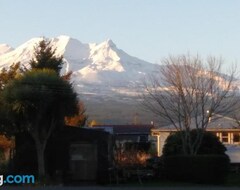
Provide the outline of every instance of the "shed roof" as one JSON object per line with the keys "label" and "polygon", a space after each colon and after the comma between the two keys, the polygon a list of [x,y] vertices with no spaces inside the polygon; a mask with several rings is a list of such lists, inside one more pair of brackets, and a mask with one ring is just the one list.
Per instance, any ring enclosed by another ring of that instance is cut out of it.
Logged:
{"label": "shed roof", "polygon": [[107,130],[110,128],[112,130],[113,134],[130,134],[128,135],[135,134],[150,134],[150,132],[153,127],[153,125],[94,125],[91,127],[96,128],[103,128]]}

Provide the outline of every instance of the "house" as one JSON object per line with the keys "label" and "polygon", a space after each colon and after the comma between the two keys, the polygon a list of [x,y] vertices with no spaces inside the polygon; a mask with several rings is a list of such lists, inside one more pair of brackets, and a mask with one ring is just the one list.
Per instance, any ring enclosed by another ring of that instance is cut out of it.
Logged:
{"label": "house", "polygon": [[[232,163],[240,163],[240,127],[238,123],[237,123],[235,119],[228,117],[224,117],[219,115],[215,115],[210,121],[206,130],[216,135],[219,139],[225,146],[227,148],[227,152],[225,152],[229,155],[231,162]],[[157,155],[160,156],[162,155],[162,150],[165,142],[167,138],[170,134],[175,132],[177,131],[174,125],[167,125],[169,126],[160,127],[156,127],[151,130],[151,134],[153,139],[153,141],[156,145]],[[191,129],[195,128],[193,124],[192,123]]]}
{"label": "house", "polygon": [[92,128],[95,129],[103,129],[103,130],[108,132],[113,135],[115,142],[115,144],[119,146],[124,146],[122,147],[126,148],[126,145],[130,143],[134,144],[139,144],[150,143],[151,135],[151,128],[152,130],[154,126],[152,125],[93,125]]}

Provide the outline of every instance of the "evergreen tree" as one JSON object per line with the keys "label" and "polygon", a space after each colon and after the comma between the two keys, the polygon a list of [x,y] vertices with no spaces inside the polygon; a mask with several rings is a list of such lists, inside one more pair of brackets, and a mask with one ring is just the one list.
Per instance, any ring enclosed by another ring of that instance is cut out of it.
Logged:
{"label": "evergreen tree", "polygon": [[34,58],[32,60],[31,58],[30,64],[33,70],[34,69],[41,69],[46,68],[51,69],[58,73],[58,75],[60,75],[60,71],[62,67],[63,63],[63,56],[58,57],[57,58],[55,54],[56,50],[51,44],[51,41],[45,40],[45,39],[41,41],[40,41],[38,45],[35,48]]}
{"label": "evergreen tree", "polygon": [[45,176],[45,149],[48,141],[53,132],[59,127],[63,125],[65,116],[70,116],[77,113],[77,101],[78,103],[77,94],[73,90],[71,84],[59,77],[55,71],[47,69],[33,69],[33,70],[26,72],[23,76],[19,77],[7,85],[2,93],[3,98],[7,105],[7,110],[13,121],[19,124],[17,131],[27,131],[32,137],[34,139],[37,152],[38,164],[38,171],[40,182]]}
{"label": "evergreen tree", "polygon": [[[63,56],[56,57],[55,53],[56,51],[51,44],[50,41],[42,40],[35,48],[34,56],[29,63],[32,69],[20,69],[20,64],[12,65],[9,70],[3,69],[0,75],[1,95],[0,100],[4,105],[4,112],[0,109],[0,128],[4,130],[4,134],[14,134],[20,131],[28,132],[32,137],[35,142],[37,152],[38,164],[38,172],[40,181],[45,177],[45,151],[46,145],[50,137],[59,127],[63,126],[66,118],[69,118],[68,122],[80,125],[84,124],[87,118],[85,114],[85,109],[83,103],[79,104],[77,96],[70,83],[71,71],[65,75],[60,77],[60,73],[63,63]],[[18,70],[22,71],[20,75],[18,75]],[[1,116],[4,116],[1,121]],[[3,125],[4,122],[7,123]]]}

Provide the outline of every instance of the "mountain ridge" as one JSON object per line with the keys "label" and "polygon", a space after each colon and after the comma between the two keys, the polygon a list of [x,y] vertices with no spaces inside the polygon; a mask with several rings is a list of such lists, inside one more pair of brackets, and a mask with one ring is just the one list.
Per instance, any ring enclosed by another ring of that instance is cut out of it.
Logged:
{"label": "mountain ridge", "polygon": [[[65,35],[62,35],[55,38],[51,38],[49,39],[56,50],[56,55],[59,56],[63,55],[64,59],[64,64],[61,73],[63,74],[72,71],[72,80],[75,86],[82,86],[82,84],[108,86],[111,92],[111,87],[128,87],[134,83],[138,84],[141,78],[155,70],[156,65],[132,56],[117,47],[117,46],[110,38],[100,43],[83,43],[77,39],[75,39]],[[13,63],[19,62],[27,66],[29,60],[33,57],[34,49],[39,42],[44,39],[41,37],[31,39],[14,49],[6,50],[8,46],[0,49],[0,68],[9,67]],[[116,89],[114,91],[115,94]]]}
{"label": "mountain ridge", "polygon": [[[64,59],[64,64],[61,73],[64,74],[72,70],[72,76],[71,81],[75,90],[79,94],[79,98],[83,101],[86,107],[89,120],[94,119],[103,123],[109,123],[110,120],[113,123],[130,123],[136,112],[141,113],[140,108],[138,103],[139,87],[144,77],[156,69],[157,65],[144,61],[128,54],[124,51],[118,48],[116,44],[110,38],[100,43],[83,43],[77,39],[75,39],[65,35],[63,35],[49,39],[56,50],[56,55],[59,56],[63,55]],[[29,40],[14,49],[7,45],[0,45],[0,69],[4,67],[9,67],[11,64],[19,62],[27,67],[29,60],[33,58],[34,48],[44,38],[38,37]],[[146,121],[148,117],[145,112],[141,117]]]}
{"label": "mountain ridge", "polygon": [[[131,123],[131,119],[137,114],[142,118],[142,121],[150,123],[150,121],[155,120],[153,114],[144,112],[141,108],[139,95],[143,92],[142,84],[145,77],[155,72],[162,66],[151,63],[130,55],[120,48],[110,39],[108,39],[100,43],[83,43],[77,39],[75,39],[65,35],[62,35],[57,37],[49,39],[56,50],[56,56],[64,56],[64,64],[61,73],[64,74],[72,70],[72,76],[71,81],[76,91],[79,95],[80,100],[83,100],[90,118],[105,123],[106,120],[111,120],[115,123]],[[6,44],[0,44],[0,69],[4,67],[9,67],[11,64],[19,62],[27,67],[29,60],[33,58],[34,49],[39,42],[45,38],[40,37],[31,39],[14,49],[10,46]]]}

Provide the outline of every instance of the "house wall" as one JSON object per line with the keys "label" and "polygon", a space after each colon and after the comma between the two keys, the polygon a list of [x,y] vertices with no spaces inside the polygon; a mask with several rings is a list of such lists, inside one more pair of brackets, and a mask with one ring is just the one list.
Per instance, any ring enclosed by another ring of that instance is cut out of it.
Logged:
{"label": "house wall", "polygon": [[147,143],[151,142],[151,140],[152,136],[147,134],[119,134],[115,135],[114,134],[115,140],[115,145],[119,146],[118,147],[122,146],[123,150],[125,148],[125,144],[128,143]]}
{"label": "house wall", "polygon": [[232,145],[233,144],[240,145],[240,132],[215,132],[214,134],[216,135],[223,144],[228,144]]}
{"label": "house wall", "polygon": [[157,152],[157,156],[161,156],[162,154],[163,147],[167,138],[170,134],[170,132],[160,132],[154,135],[154,137],[155,139],[151,142],[155,143],[156,150]]}

